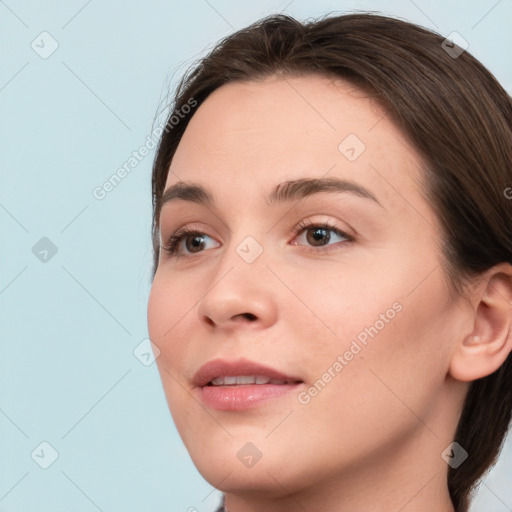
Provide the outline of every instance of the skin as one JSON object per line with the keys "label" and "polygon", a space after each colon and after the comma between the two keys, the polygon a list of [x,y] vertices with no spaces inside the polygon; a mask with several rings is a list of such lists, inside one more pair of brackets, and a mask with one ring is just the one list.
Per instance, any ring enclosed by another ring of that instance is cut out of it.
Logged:
{"label": "skin", "polygon": [[[422,193],[423,161],[374,100],[348,84],[312,74],[225,85],[213,92],[194,113],[172,161],[166,188],[180,181],[198,182],[214,194],[215,206],[211,208],[180,199],[163,206],[160,218],[162,242],[185,224],[205,233],[205,249],[191,254],[182,242],[179,259],[162,250],[148,305],[149,335],[161,352],[157,362],[170,411],[192,459],[205,480],[225,493],[229,512],[320,510],[327,512],[391,512],[454,511],[447,489],[447,464],[440,455],[452,441],[469,382],[498,369],[510,351],[510,266],[502,266],[480,277],[464,298],[452,292],[443,269],[440,246],[441,232],[436,215]],[[302,378],[301,391],[308,391],[367,326],[373,326],[396,302],[402,307],[354,357],[306,404],[300,403],[296,392],[251,409],[239,411],[217,411],[201,404],[191,378],[209,359],[245,357]],[[277,184],[291,179],[337,177],[353,181],[370,190],[380,204],[350,193],[322,192],[299,200],[269,205],[265,198]],[[316,225],[326,221],[355,238],[351,244],[331,231],[327,251],[309,244],[306,231],[296,235],[292,228],[305,219]],[[248,235],[257,240],[264,252],[252,263],[245,262],[235,250]],[[348,134],[355,134],[367,148],[352,162],[337,148]],[[236,453],[249,441],[259,449],[263,457],[250,469],[241,463]]]}

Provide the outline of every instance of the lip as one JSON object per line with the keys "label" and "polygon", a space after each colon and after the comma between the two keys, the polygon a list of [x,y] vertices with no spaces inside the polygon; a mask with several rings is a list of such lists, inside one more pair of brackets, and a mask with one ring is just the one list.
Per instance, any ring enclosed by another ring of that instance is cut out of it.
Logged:
{"label": "lip", "polygon": [[[219,359],[212,360],[203,365],[194,376],[192,382],[199,390],[200,398],[205,405],[218,410],[238,410],[255,407],[268,400],[282,397],[303,384],[303,380],[298,376],[287,374],[265,365],[242,358],[234,361]],[[217,377],[236,376],[242,375],[262,375],[274,379],[286,381],[286,384],[254,384],[225,386],[208,386],[210,382]]]}

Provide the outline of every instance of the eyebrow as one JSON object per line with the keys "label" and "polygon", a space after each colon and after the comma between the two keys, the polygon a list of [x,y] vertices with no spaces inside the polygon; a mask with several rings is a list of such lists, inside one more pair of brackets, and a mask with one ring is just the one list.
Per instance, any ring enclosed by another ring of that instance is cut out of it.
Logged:
{"label": "eyebrow", "polygon": [[[279,184],[273,189],[267,199],[267,203],[271,205],[283,202],[297,200],[322,192],[334,192],[351,193],[359,197],[369,199],[383,207],[373,193],[363,186],[352,181],[338,178],[304,178],[300,179],[286,181]],[[212,193],[202,186],[196,183],[180,181],[167,189],[163,194],[160,203],[160,209],[166,204],[176,200],[182,200],[192,202],[210,207],[214,207],[215,202]]]}

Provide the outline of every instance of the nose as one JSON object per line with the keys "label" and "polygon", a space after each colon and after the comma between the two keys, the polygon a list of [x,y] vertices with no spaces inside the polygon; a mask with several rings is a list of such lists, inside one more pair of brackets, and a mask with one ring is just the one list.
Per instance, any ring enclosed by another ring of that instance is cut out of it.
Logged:
{"label": "nose", "polygon": [[267,269],[262,256],[252,263],[245,262],[233,249],[229,249],[223,257],[216,270],[207,291],[198,305],[199,320],[209,329],[224,330],[230,330],[243,328],[256,329],[266,328],[272,325],[277,320],[277,308],[275,292],[275,283],[271,272]]}

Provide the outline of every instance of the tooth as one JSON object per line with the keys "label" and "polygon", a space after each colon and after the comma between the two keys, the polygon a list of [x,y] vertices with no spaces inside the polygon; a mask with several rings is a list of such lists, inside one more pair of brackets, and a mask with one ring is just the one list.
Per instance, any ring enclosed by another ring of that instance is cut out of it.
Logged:
{"label": "tooth", "polygon": [[269,377],[262,375],[242,375],[238,376],[229,376],[219,377],[212,379],[211,384],[216,386],[239,385],[248,385],[255,384],[262,385],[270,383],[276,385],[281,385],[286,384],[286,381],[281,380],[277,379],[270,379]]}
{"label": "tooth", "polygon": [[245,385],[246,384],[252,384],[256,383],[256,377],[254,376],[237,376],[236,379],[237,384]]}

